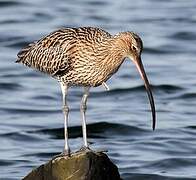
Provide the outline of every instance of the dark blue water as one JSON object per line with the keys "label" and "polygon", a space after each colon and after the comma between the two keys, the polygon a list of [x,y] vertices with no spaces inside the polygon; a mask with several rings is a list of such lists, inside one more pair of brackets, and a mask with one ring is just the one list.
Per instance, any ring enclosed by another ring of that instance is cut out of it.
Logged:
{"label": "dark blue water", "polygon": [[[0,0],[0,7],[0,180],[7,180],[21,179],[33,168],[49,160],[52,156],[61,152],[63,148],[63,115],[61,111],[62,104],[59,84],[54,80],[46,75],[37,72],[15,63],[17,52],[25,45],[62,26],[96,26],[101,27],[113,34],[122,31],[136,31],[144,41],[144,51],[142,57],[144,65],[153,89],[157,110],[157,129],[153,132],[151,128],[151,113],[143,83],[131,60],[127,60],[113,78],[109,80],[110,91],[106,92],[103,87],[91,89],[91,94],[88,104],[87,120],[89,125],[88,130],[89,141],[93,149],[107,149],[109,157],[119,168],[122,178],[126,180],[132,179],[155,180],[185,180],[196,179],[196,53],[196,1],[186,0],[172,0],[168,1],[154,0],[142,0],[138,1],[130,0],[100,0],[86,0],[82,1],[76,0],[58,1],[40,0],[28,1],[22,0]],[[70,88],[69,103],[71,107],[70,124],[70,143],[73,151],[79,149],[82,144],[81,123],[79,109],[79,104],[83,91],[79,88]]]}

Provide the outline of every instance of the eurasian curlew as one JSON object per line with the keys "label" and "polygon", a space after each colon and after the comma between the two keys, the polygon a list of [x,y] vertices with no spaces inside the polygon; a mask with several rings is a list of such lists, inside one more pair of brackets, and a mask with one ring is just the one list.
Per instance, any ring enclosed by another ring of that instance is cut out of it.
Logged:
{"label": "eurasian curlew", "polygon": [[107,89],[106,81],[115,73],[116,73],[123,62],[128,56],[135,64],[144,82],[150,102],[151,106],[153,123],[152,124],[153,129],[155,129],[155,120],[156,122],[154,101],[148,80],[141,60],[141,54],[143,46],[142,41],[138,35],[132,32],[122,32],[113,36],[101,29],[90,27],[81,27],[79,28],[63,28],[53,32],[37,41],[30,44],[19,52],[17,61],[42,72],[46,73],[55,78],[60,82],[63,98],[63,109],[65,118],[64,123],[65,142],[64,151],[65,154],[69,154],[70,150],[68,142],[68,133],[67,129],[68,125],[68,118],[69,108],[67,104],[67,93],[69,87],[75,85],[84,87],[84,93],[82,99],[80,108],[82,116],[82,128],[83,132],[84,148],[88,148],[86,125],[86,118],[85,114],[87,106],[86,105],[90,87],[94,87],[104,85]]}

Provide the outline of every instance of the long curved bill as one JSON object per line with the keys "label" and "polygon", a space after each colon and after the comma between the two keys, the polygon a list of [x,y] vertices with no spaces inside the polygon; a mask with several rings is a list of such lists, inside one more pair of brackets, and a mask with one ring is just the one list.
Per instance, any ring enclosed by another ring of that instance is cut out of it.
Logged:
{"label": "long curved bill", "polygon": [[154,100],[150,86],[148,79],[146,74],[142,63],[141,58],[140,56],[135,56],[134,59],[134,61],[133,61],[135,64],[140,74],[142,79],[144,80],[144,84],[147,92],[151,107],[152,115],[152,126],[153,130],[155,129],[156,121],[156,114]]}

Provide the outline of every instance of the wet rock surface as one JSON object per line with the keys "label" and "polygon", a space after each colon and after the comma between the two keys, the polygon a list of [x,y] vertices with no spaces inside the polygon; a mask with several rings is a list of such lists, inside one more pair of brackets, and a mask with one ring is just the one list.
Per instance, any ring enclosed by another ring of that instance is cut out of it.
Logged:
{"label": "wet rock surface", "polygon": [[113,164],[106,154],[101,152],[96,152],[89,150],[84,150],[86,151],[82,151],[71,154],[71,156],[70,157],[66,156],[58,156],[53,158],[53,159],[30,172],[27,176],[22,179],[25,180],[120,180],[120,177],[117,166]]}

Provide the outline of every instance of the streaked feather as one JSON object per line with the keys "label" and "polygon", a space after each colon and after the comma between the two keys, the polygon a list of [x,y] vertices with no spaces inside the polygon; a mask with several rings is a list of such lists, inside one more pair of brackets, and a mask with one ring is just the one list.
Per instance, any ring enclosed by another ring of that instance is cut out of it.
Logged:
{"label": "streaked feather", "polygon": [[128,39],[131,33],[121,35],[115,36],[110,35],[109,33],[103,30],[98,28],[88,27],[82,27],[80,28],[63,28],[53,32],[37,41],[37,42],[32,43],[22,49],[18,54],[18,58],[16,62],[20,62],[29,67],[31,67],[48,74],[64,82],[69,85],[97,86],[98,86],[111,77],[118,69],[125,58],[124,53],[125,55],[126,48],[129,49],[129,44],[123,43],[123,36],[127,36]]}

